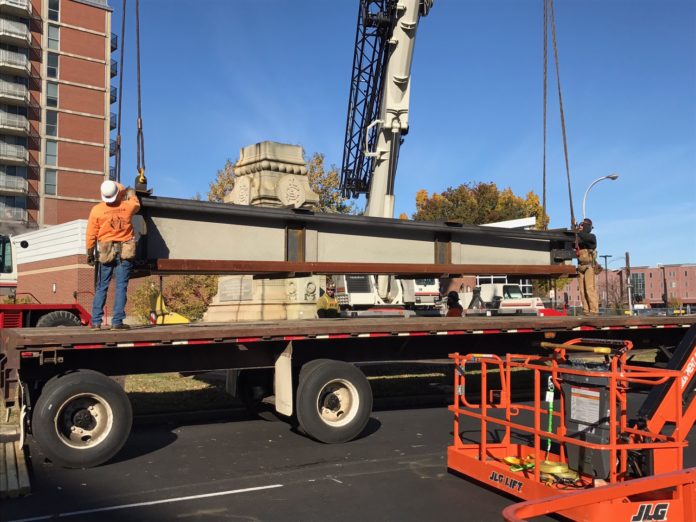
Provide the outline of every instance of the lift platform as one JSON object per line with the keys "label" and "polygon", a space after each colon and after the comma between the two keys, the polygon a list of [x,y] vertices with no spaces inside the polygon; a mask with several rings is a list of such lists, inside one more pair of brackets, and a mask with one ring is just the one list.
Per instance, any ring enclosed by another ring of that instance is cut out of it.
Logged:
{"label": "lift platform", "polygon": [[[696,326],[692,326],[676,348],[666,367],[640,366],[630,363],[631,341],[577,338],[564,343],[541,343],[553,351],[549,356],[508,354],[502,357],[492,354],[451,355],[455,365],[454,423],[454,443],[448,449],[448,468],[453,471],[529,502],[506,509],[506,519],[512,522],[552,512],[576,521],[630,520],[634,522],[665,520],[696,520],[696,469],[684,470],[683,452],[696,417],[696,404],[693,400],[696,383]],[[514,401],[511,394],[515,375],[520,370],[532,371],[534,376],[534,399],[532,403]],[[463,421],[468,418],[481,423],[475,435],[463,431]],[[500,372],[500,389],[491,389],[488,377],[490,371]],[[467,387],[467,377],[476,372],[480,388]]]}

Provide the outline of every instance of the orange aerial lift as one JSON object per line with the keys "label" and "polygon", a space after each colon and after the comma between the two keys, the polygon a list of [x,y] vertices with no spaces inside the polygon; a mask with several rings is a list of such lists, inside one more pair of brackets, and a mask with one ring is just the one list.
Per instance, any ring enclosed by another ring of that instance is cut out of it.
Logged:
{"label": "orange aerial lift", "polygon": [[[670,520],[679,521],[696,520],[696,468],[684,470],[683,455],[687,437],[696,419],[696,404],[693,400],[696,384],[696,326],[692,326],[674,351],[666,369],[632,363],[632,342],[576,339],[560,344],[543,342],[542,346],[553,351],[547,356],[509,354],[504,357],[488,354],[451,355],[455,362],[454,423],[454,443],[448,449],[448,469],[528,501],[510,507],[503,512],[506,520],[515,521],[553,513],[578,521],[624,520],[634,522]],[[518,379],[531,376],[534,384],[533,402],[513,402],[512,389]],[[481,424],[473,433],[465,419],[474,419]],[[499,371],[499,379],[493,379],[493,370]]]}

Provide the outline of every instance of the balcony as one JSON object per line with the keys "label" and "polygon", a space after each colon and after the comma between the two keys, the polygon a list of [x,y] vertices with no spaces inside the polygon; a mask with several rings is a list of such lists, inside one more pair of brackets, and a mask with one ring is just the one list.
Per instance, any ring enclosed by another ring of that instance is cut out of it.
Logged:
{"label": "balcony", "polygon": [[28,89],[25,85],[0,79],[0,102],[19,104],[25,104],[29,102],[29,93]]}
{"label": "balcony", "polygon": [[117,87],[111,86],[110,89],[110,102],[111,104],[115,103],[118,99],[118,91]]}
{"label": "balcony", "polygon": [[31,17],[32,11],[31,0],[0,0],[0,13],[4,13],[8,14],[27,18]]}
{"label": "balcony", "polygon": [[118,47],[118,38],[117,34],[112,32],[110,36],[110,44],[111,52],[117,51]]}
{"label": "balcony", "polygon": [[117,114],[115,112],[111,112],[110,114],[109,125],[110,130],[112,130],[116,129],[118,120],[117,118]]}
{"label": "balcony", "polygon": [[5,49],[0,49],[0,72],[5,72],[9,74],[15,74],[28,75],[30,71],[30,63],[28,57],[24,54],[17,52],[10,51]]}
{"label": "balcony", "polygon": [[110,63],[110,75],[112,78],[118,75],[118,63],[116,60],[112,59]]}
{"label": "balcony", "polygon": [[19,208],[15,207],[5,206],[4,208],[0,208],[0,222],[15,222],[26,223],[28,219],[27,209]]}
{"label": "balcony", "polygon": [[27,148],[21,145],[17,145],[6,143],[0,143],[0,162],[7,164],[18,165],[25,165],[28,161],[28,152]]}
{"label": "balcony", "polygon": [[22,177],[0,173],[0,194],[18,196],[26,195],[28,192],[28,181]]}
{"label": "balcony", "polygon": [[117,144],[116,140],[112,139],[113,140],[110,140],[109,148],[109,152],[110,156],[112,156],[116,154],[117,148]]}
{"label": "balcony", "polygon": [[28,133],[29,129],[29,122],[26,116],[7,112],[0,110],[0,132],[5,134],[24,135]]}
{"label": "balcony", "polygon": [[0,42],[6,43],[11,45],[28,46],[31,41],[31,34],[27,25],[21,22],[13,20],[9,20],[0,18]]}

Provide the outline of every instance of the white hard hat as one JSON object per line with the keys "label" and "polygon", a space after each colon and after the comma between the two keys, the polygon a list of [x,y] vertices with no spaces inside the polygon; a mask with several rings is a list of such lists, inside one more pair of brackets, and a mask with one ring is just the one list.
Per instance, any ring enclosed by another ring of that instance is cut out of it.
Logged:
{"label": "white hard hat", "polygon": [[115,182],[110,180],[105,180],[101,185],[101,198],[103,202],[109,203],[113,203],[117,198],[119,190],[118,186]]}

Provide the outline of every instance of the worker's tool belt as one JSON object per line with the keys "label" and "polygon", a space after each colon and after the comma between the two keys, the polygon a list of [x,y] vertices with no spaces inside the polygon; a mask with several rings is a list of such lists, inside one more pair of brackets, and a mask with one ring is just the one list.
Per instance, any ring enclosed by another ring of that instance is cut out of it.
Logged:
{"label": "worker's tool belt", "polygon": [[579,265],[590,265],[594,264],[595,260],[595,250],[587,249],[579,249],[577,254],[578,260]]}
{"label": "worker's tool belt", "polygon": [[126,260],[130,261],[136,257],[136,243],[134,239],[130,240],[122,243],[120,243],[121,249],[120,255],[122,260]]}
{"label": "worker's tool belt", "polygon": [[116,257],[117,252],[113,242],[109,241],[105,241],[103,242],[98,242],[97,249],[98,247],[98,257],[99,263],[104,264],[108,264],[113,263]]}
{"label": "worker's tool belt", "polygon": [[122,243],[109,241],[98,242],[99,262],[102,264],[109,264],[114,262],[117,255],[120,255],[121,260],[128,261],[135,258],[136,250],[136,244],[134,239]]}

